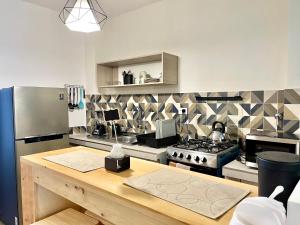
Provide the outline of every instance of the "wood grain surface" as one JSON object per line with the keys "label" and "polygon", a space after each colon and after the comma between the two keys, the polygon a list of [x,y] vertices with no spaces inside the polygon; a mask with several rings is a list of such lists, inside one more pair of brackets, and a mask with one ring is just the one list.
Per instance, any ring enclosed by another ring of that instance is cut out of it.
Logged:
{"label": "wood grain surface", "polygon": [[[232,216],[234,209],[230,210],[217,220],[213,220],[184,208],[132,188],[123,184],[124,180],[131,177],[144,175],[150,172],[165,168],[187,173],[220,183],[226,184],[231,186],[250,190],[252,196],[257,196],[257,187],[249,185],[202,174],[171,167],[164,165],[139,159],[131,158],[131,169],[119,173],[115,173],[107,171],[103,168],[86,173],[82,173],[66,167],[44,160],[43,157],[53,155],[79,150],[92,152],[104,156],[109,153],[80,146],[22,157],[21,161],[23,165],[32,167],[32,174],[22,174],[27,178],[27,184],[22,192],[31,191],[33,185],[28,181],[32,176],[32,182],[37,186],[41,186],[86,209],[115,225],[157,225],[164,224],[181,225],[185,224],[196,225],[224,225],[228,224]],[[35,200],[25,199],[25,204],[27,204],[27,214],[36,211]],[[22,172],[26,173],[31,170],[27,169]],[[35,199],[35,193],[30,196]]]}

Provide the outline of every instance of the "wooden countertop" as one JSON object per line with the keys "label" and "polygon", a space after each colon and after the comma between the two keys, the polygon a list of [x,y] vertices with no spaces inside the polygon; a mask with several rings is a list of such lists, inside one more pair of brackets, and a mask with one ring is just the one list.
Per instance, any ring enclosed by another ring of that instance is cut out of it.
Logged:
{"label": "wooden countertop", "polygon": [[[126,154],[131,156],[132,157],[148,160],[165,164],[167,163],[167,157],[166,148],[151,148],[151,147],[134,144],[135,145],[131,144],[122,143],[122,145],[124,149]],[[99,149],[105,151],[111,151],[112,147],[115,142],[112,138],[112,140],[108,140],[104,138],[100,138],[90,137],[90,135],[86,133],[81,133],[83,134],[77,134],[69,135],[69,142],[72,144],[89,147]]]}
{"label": "wooden countertop", "polygon": [[82,173],[74,170],[48,161],[41,158],[46,156],[60,154],[73,151],[80,150],[90,151],[101,156],[107,155],[109,153],[81,146],[80,147],[76,147],[41,153],[22,157],[20,162],[31,166],[34,168],[42,168],[66,179],[72,178],[81,183],[88,185],[95,193],[98,191],[110,194],[112,197],[127,201],[129,205],[132,203],[141,207],[141,209],[146,208],[160,214],[174,219],[181,222],[177,224],[204,225],[225,225],[229,223],[233,213],[233,208],[217,220],[213,220],[201,215],[153,196],[124,185],[123,184],[124,179],[134,176],[140,176],[153,171],[166,167],[173,170],[179,170],[185,173],[192,173],[196,176],[241,188],[250,189],[252,193],[249,195],[256,196],[257,194],[257,187],[249,185],[202,174],[171,167],[164,165],[143,160],[131,158],[131,169],[117,174],[112,172],[107,171],[103,168],[87,173]]}
{"label": "wooden countertop", "polygon": [[250,168],[248,167],[244,164],[236,160],[233,161],[223,166],[222,170],[223,174],[225,177],[239,179],[243,181],[252,182],[256,184],[258,183],[258,169]]}

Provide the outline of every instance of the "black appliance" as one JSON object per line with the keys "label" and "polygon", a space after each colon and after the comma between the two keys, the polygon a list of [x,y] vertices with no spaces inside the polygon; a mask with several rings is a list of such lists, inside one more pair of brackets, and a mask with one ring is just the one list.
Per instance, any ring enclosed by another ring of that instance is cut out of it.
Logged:
{"label": "black appliance", "polygon": [[144,145],[155,148],[160,148],[169,146],[175,144],[179,141],[180,137],[179,135],[167,137],[159,139],[156,139],[156,134],[154,131],[153,133],[143,134],[141,134],[137,135],[137,140],[138,144],[143,145]]}
{"label": "black appliance", "polygon": [[104,117],[105,121],[112,121],[119,120],[120,118],[118,109],[113,109],[115,110],[109,110],[103,111],[104,113]]}
{"label": "black appliance", "polygon": [[115,121],[120,119],[119,111],[118,109],[115,109],[111,110],[107,110],[103,111],[104,113],[104,117],[105,121],[110,123],[112,127],[112,136],[115,136],[115,134],[120,135],[121,133],[121,127],[120,125],[115,123]]}
{"label": "black appliance", "polygon": [[285,152],[274,152],[270,151],[268,152],[262,152],[257,154],[258,172],[258,186],[259,196],[263,196],[268,197],[273,191],[276,187],[280,185],[284,187],[284,192],[275,198],[280,201],[287,207],[287,203],[288,199],[298,182],[300,178],[300,157],[297,155]]}
{"label": "black appliance", "polygon": [[240,152],[238,145],[236,141],[226,140],[222,142],[215,143],[210,139],[206,137],[200,137],[197,139],[191,139],[184,143],[179,143],[167,148],[167,160],[168,164],[171,162],[180,163],[185,165],[190,166],[190,170],[207,174],[215,176],[222,177],[222,167],[228,163],[236,159]]}
{"label": "black appliance", "polygon": [[95,136],[102,136],[106,134],[106,129],[105,125],[101,124],[102,123],[97,122],[95,126],[95,128],[92,132],[92,135]]}
{"label": "black appliance", "polygon": [[299,137],[293,134],[284,133],[268,132],[254,132],[246,136],[246,144],[245,148],[246,154],[246,166],[251,167],[257,168],[256,157],[257,153],[268,151],[286,152],[294,154],[299,155],[300,147],[300,141]]}

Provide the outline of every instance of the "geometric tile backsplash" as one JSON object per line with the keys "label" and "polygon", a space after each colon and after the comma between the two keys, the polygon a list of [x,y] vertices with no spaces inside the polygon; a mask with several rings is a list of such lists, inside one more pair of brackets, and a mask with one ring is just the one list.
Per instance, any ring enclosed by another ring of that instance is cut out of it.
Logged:
{"label": "geometric tile backsplash", "polygon": [[[95,119],[103,121],[102,110],[113,109],[119,109],[121,118],[122,119],[118,122],[130,132],[139,132],[155,130],[155,121],[158,119],[166,119],[175,118],[177,125],[177,130],[181,135],[193,138],[197,135],[202,136],[206,136],[210,133],[212,123],[217,120],[225,123],[227,132],[232,138],[242,138],[252,130],[276,131],[300,134],[299,124],[300,114],[300,89],[284,89],[286,90],[263,91],[220,92],[181,93],[167,94],[121,95],[86,95],[87,121],[87,128],[79,128],[84,131],[91,132],[91,125]],[[209,97],[232,97],[233,96],[242,95],[243,101],[212,101],[200,102],[196,101],[196,96]],[[188,108],[188,115],[179,115],[179,107]],[[283,115],[282,120],[277,120],[274,116],[278,113]]]}

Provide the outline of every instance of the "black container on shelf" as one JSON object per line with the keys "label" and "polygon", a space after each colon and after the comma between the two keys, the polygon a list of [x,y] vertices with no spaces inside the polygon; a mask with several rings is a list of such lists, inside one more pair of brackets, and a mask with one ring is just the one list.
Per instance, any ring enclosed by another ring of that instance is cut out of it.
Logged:
{"label": "black container on shelf", "polygon": [[258,188],[259,196],[269,197],[275,188],[280,185],[284,187],[284,192],[276,197],[275,199],[283,203],[286,208],[288,199],[298,182],[300,178],[300,157],[297,155],[291,153],[274,151],[267,151],[265,152],[257,153],[258,173]]}
{"label": "black container on shelf", "polygon": [[179,135],[168,137],[160,139],[156,139],[155,136],[157,134],[153,133],[149,133],[147,134],[143,134],[137,135],[137,140],[138,144],[144,145],[155,148],[160,148],[169,146],[175,144],[179,141]]}
{"label": "black container on shelf", "polygon": [[133,75],[129,70],[128,72],[124,71],[123,70],[122,76],[123,74],[123,82],[125,85],[128,84],[133,84]]}

